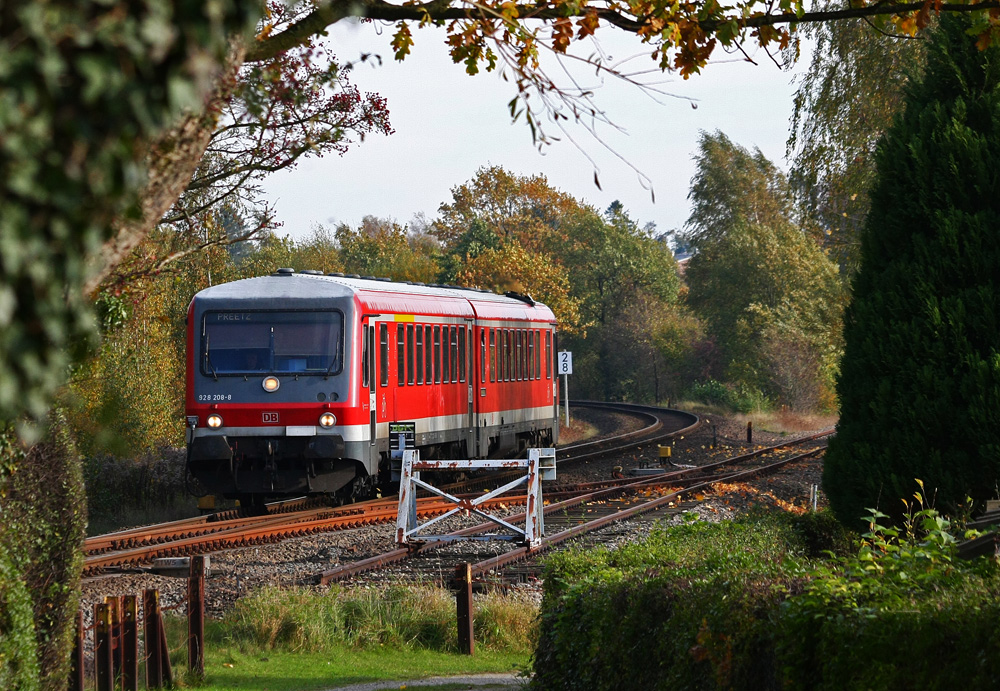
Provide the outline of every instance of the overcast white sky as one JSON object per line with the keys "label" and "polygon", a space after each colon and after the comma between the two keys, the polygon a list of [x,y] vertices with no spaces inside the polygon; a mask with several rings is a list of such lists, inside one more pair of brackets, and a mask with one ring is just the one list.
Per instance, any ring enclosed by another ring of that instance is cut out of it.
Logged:
{"label": "overcast white sky", "polygon": [[[344,155],[305,160],[294,169],[271,176],[263,186],[284,225],[278,234],[304,237],[316,223],[358,225],[364,215],[387,216],[405,225],[419,211],[432,221],[440,204],[451,200],[450,189],[471,179],[481,165],[500,165],[519,175],[544,174],[551,185],[602,210],[617,198],[640,225],[653,221],[661,232],[682,226],[690,212],[687,197],[700,130],[720,130],[741,146],[756,147],[785,170],[785,144],[794,90],[793,77],[808,65],[804,57],[795,73],[783,72],[760,51],[755,65],[736,60],[715,63],[686,81],[675,75],[657,76],[662,90],[683,98],[660,97],[660,104],[635,87],[608,80],[596,92],[595,101],[626,134],[606,128],[601,132],[608,146],[650,178],[656,203],[633,170],[595,140],[580,126],[569,125],[569,132],[596,163],[602,190],[594,185],[594,165],[569,141],[556,142],[539,153],[522,121],[511,125],[507,105],[516,92],[493,72],[470,77],[449,59],[439,29],[414,30],[415,44],[411,55],[402,63],[394,61],[389,44],[391,29],[342,21],[331,29],[328,45],[340,62],[354,60],[363,52],[378,52],[383,59],[381,68],[359,65],[351,78],[362,92],[376,92],[386,97],[395,135],[370,137]],[[646,50],[633,38],[613,29],[597,32],[606,35],[601,45],[617,59],[644,54],[630,65],[653,67]]]}

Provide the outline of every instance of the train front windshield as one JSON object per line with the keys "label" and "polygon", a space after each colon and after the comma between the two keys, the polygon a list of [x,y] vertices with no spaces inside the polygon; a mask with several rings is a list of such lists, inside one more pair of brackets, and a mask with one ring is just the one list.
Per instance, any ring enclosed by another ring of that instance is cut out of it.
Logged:
{"label": "train front windshield", "polygon": [[259,374],[263,373],[286,374],[337,374],[341,369],[343,318],[341,313],[332,311],[280,312],[257,311],[235,312],[206,312],[203,323],[201,357],[201,372],[207,376]]}

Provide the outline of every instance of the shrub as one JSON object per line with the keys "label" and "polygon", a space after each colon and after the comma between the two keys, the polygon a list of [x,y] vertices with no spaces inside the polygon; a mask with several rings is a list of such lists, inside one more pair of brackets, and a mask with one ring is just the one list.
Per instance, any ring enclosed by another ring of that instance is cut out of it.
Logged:
{"label": "shrub", "polygon": [[970,495],[977,502],[992,498],[1000,478],[1000,296],[995,279],[1000,271],[1000,244],[995,241],[1000,223],[1000,177],[995,173],[1000,154],[1000,43],[980,49],[968,31],[971,23],[969,17],[945,16],[929,42],[926,75],[909,88],[905,111],[878,145],[876,182],[871,193],[872,206],[861,237],[861,263],[845,320],[845,348],[838,385],[842,411],[836,437],[831,440],[824,471],[824,489],[839,519],[852,523],[870,506],[899,518],[901,506],[884,500],[905,495],[915,476],[938,490],[938,503],[951,509]]}

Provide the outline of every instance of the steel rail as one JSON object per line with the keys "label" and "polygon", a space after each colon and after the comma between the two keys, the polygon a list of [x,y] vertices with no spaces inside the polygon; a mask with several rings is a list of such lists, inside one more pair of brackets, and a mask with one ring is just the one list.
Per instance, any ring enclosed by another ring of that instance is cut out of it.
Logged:
{"label": "steel rail", "polygon": [[[667,472],[638,479],[627,479],[612,486],[600,488],[544,507],[543,513],[547,515],[629,490],[643,489],[659,484],[671,484],[688,479],[686,475],[740,463],[764,454],[774,452],[831,435],[834,430],[827,430],[822,432],[797,439],[784,441],[780,444],[759,449],[713,463],[672,472]],[[400,548],[362,560],[339,566],[321,573],[317,577],[317,583],[324,585],[405,560],[413,556],[451,544],[450,540],[424,543],[410,548]],[[755,468],[721,475],[681,490],[670,496],[678,496],[713,484],[752,476],[762,470]],[[493,523],[484,523],[450,533],[448,537],[458,537],[478,534],[495,527]],[[796,460],[819,453],[822,449],[816,449],[797,456],[770,464],[764,468],[776,470]],[[513,551],[521,555],[511,560],[516,561],[545,547],[552,538],[544,538],[541,545],[533,550],[522,548]],[[506,518],[510,522],[524,521],[524,512]]]}

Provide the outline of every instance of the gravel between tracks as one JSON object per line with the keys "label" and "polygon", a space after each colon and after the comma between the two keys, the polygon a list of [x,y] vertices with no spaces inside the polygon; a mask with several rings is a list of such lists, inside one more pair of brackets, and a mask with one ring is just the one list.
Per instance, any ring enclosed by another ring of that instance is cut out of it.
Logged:
{"label": "gravel between tracks", "polygon": [[[219,617],[238,597],[264,585],[311,584],[315,575],[342,563],[352,562],[387,551],[393,547],[394,525],[379,525],[296,538],[275,544],[229,550],[212,554],[210,577],[206,585],[206,609],[209,617]],[[729,492],[708,495],[695,511],[706,520],[723,520],[755,506],[783,510],[804,510],[808,503],[811,487],[821,483],[822,460],[808,460],[787,467],[776,475],[728,487]],[[699,465],[746,450],[746,420],[709,415],[701,428],[674,443],[673,460],[677,465]],[[88,619],[95,603],[107,595],[140,594],[145,587],[159,589],[162,607],[171,607],[184,601],[186,594],[186,580],[143,573],[128,573],[85,581],[80,605]],[[559,470],[559,482],[583,482],[609,478],[614,466],[622,465],[625,472],[641,465],[655,466],[659,461],[659,448],[649,444],[626,459],[587,461]],[[601,417],[596,411],[580,408],[572,412],[574,426],[587,427],[602,435],[611,433],[613,427],[625,431],[635,423],[626,416]],[[754,446],[766,446],[807,434],[829,425],[804,425],[801,432],[781,434],[761,429],[754,430]],[[619,542],[637,539],[649,530],[649,524],[638,521],[612,527]],[[454,529],[477,522],[473,519],[460,519],[440,529]],[[488,542],[479,544],[484,556],[497,548]],[[819,501],[821,508],[826,501],[820,492]],[[537,585],[534,594],[541,595]]]}

